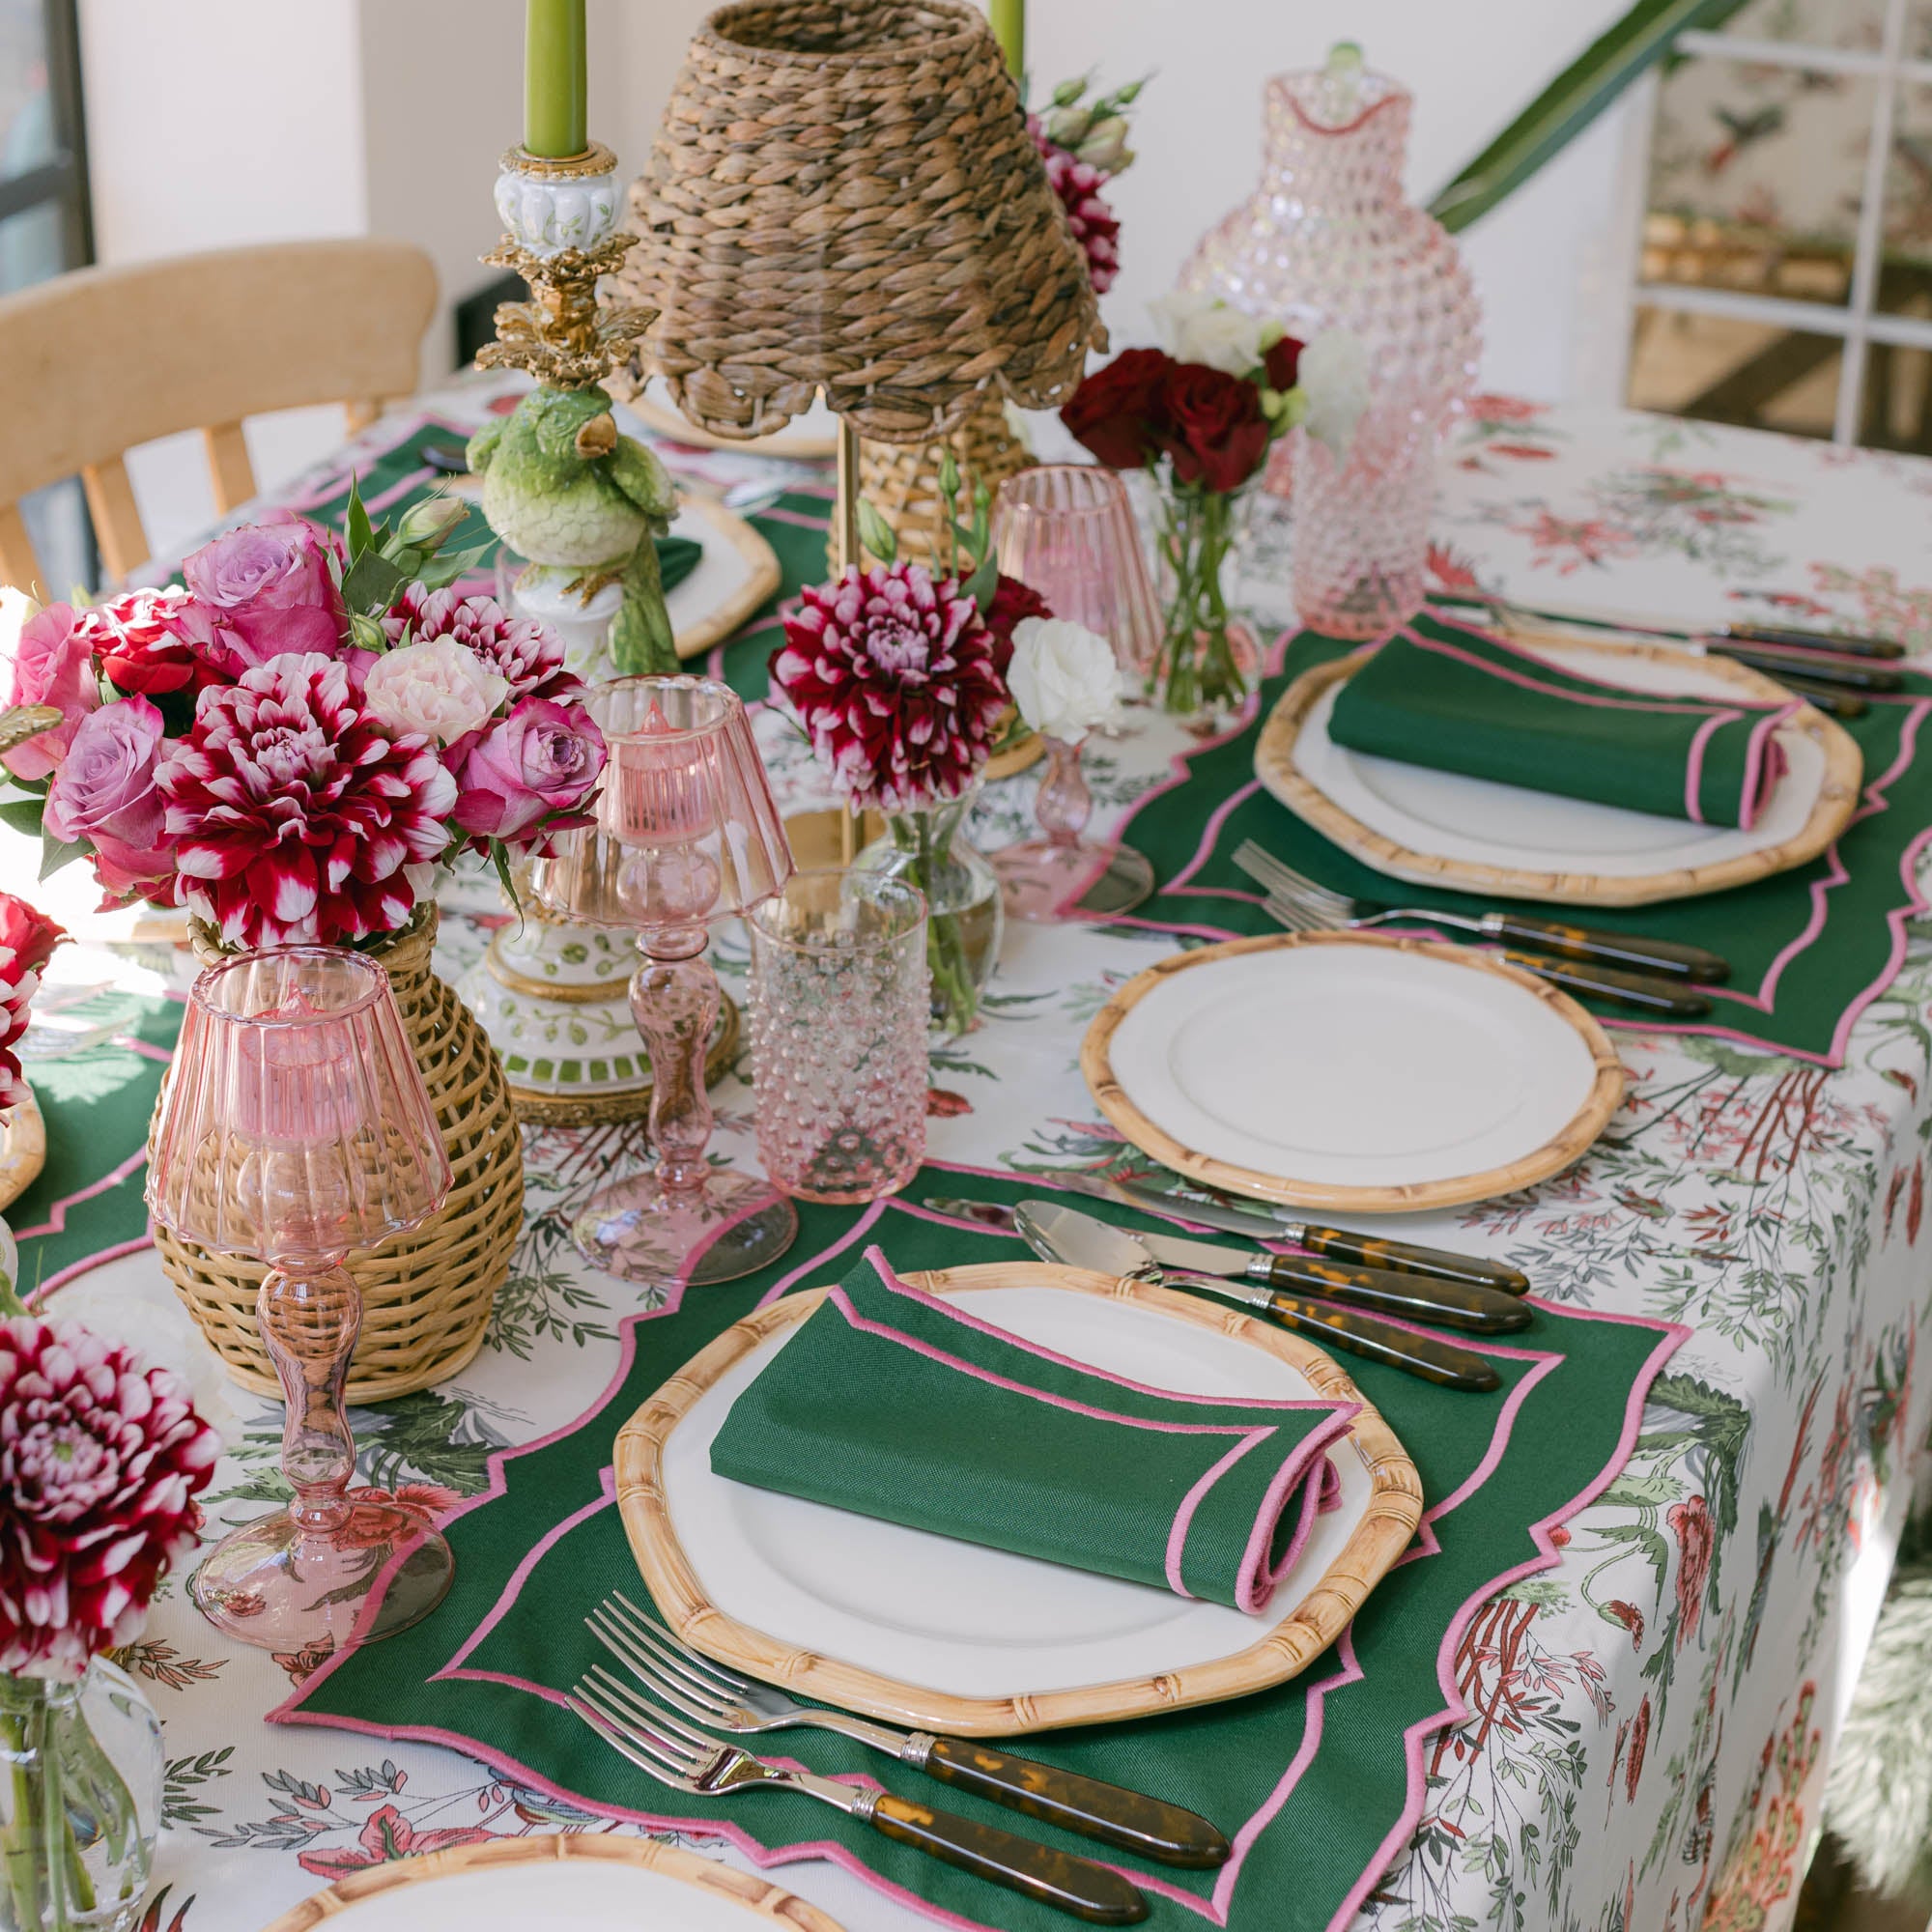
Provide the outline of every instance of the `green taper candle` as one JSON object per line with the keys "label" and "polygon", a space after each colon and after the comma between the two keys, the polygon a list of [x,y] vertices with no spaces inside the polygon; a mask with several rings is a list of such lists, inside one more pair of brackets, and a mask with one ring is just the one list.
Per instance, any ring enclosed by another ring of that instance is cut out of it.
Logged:
{"label": "green taper candle", "polygon": [[525,150],[533,156],[554,158],[579,155],[588,147],[586,44],[584,0],[526,0]]}
{"label": "green taper candle", "polygon": [[989,22],[1006,57],[1008,67],[1016,79],[1023,75],[1025,52],[1025,0],[988,0]]}

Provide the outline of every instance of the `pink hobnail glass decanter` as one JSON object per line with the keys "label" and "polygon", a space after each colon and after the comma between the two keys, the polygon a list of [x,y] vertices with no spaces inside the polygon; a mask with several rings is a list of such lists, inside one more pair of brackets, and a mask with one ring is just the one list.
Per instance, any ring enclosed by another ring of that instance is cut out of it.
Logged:
{"label": "pink hobnail glass decanter", "polygon": [[1254,195],[1209,231],[1182,270],[1181,285],[1280,324],[1303,342],[1338,326],[1353,331],[1368,351],[1369,403],[1342,460],[1302,428],[1278,443],[1266,488],[1293,499],[1293,595],[1302,621],[1337,638],[1383,636],[1414,613],[1423,600],[1425,554],[1439,443],[1473,389],[1480,354],[1480,305],[1470,277],[1445,229],[1405,198],[1401,185],[1412,96],[1392,79],[1363,68],[1359,49],[1343,43],[1323,69],[1279,74],[1266,83],[1264,178]]}

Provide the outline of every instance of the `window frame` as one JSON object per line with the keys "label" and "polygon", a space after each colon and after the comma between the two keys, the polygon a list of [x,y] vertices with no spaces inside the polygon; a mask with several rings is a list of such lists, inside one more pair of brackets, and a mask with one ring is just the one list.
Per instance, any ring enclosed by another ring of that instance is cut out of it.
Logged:
{"label": "window frame", "polygon": [[53,203],[61,211],[65,265],[70,269],[88,265],[95,259],[76,0],[43,0],[48,79],[60,151],[54,159],[21,175],[0,180],[0,221]]}
{"label": "window frame", "polygon": [[[1932,351],[1932,319],[1890,314],[1875,308],[1883,251],[1884,193],[1893,142],[1899,89],[1910,84],[1932,86],[1932,60],[1906,58],[1904,47],[1912,0],[1887,0],[1878,50],[1828,46],[1798,41],[1766,41],[1703,30],[1682,32],[1673,43],[1674,54],[1869,78],[1877,84],[1865,158],[1850,286],[1842,305],[1642,278],[1643,219],[1649,195],[1640,193],[1634,235],[1628,315],[1633,323],[1638,306],[1729,318],[1833,339],[1842,344],[1831,443],[1859,447],[1868,352],[1872,344]],[[1643,112],[1634,126],[1644,181],[1649,177],[1653,114]],[[1628,394],[1628,342],[1621,380]]]}

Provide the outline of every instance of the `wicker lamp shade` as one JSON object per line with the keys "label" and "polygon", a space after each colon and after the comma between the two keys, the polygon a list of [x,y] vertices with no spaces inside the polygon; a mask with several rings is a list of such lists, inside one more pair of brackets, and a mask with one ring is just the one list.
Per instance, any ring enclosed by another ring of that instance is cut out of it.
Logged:
{"label": "wicker lamp shade", "polygon": [[954,428],[988,395],[1041,408],[1058,405],[1079,381],[1088,349],[1105,345],[1085,260],[1046,178],[998,45],[976,8],[951,0],[747,0],[715,13],[693,39],[630,212],[640,241],[614,280],[625,300],[661,311],[644,352],[689,420],[722,438],[771,434],[810,407],[817,391],[864,438],[883,443],[926,444]]}

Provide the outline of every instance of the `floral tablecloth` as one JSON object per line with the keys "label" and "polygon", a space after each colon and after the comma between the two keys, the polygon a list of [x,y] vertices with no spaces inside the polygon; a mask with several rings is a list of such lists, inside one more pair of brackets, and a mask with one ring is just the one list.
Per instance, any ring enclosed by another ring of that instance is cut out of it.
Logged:
{"label": "floral tablecloth", "polygon": [[[1360,1916],[1379,1932],[1476,1924],[1616,1932],[1783,1925],[1796,1900],[1833,1737],[1876,1613],[1929,1406],[1915,1361],[1928,1304],[1927,1166],[1932,1125],[1932,931],[1917,929],[1903,972],[1858,1023],[1840,1070],[1713,1040],[1617,1034],[1631,1091],[1604,1140],[1578,1169],[1533,1192],[1401,1224],[1412,1237],[1507,1256],[1554,1299],[1683,1321],[1693,1331],[1656,1383],[1627,1469],[1565,1532],[1561,1563],[1496,1597],[1469,1625],[1445,1691],[1468,1716],[1425,1741],[1422,1821]],[[1684,623],[1747,612],[1900,629],[1932,653],[1932,464],[1611,412],[1554,410],[1485,397],[1446,460],[1432,567],[1440,585],[1494,587],[1522,602]],[[251,1932],[305,1892],[359,1865],[502,1833],[606,1827],[444,1749],[264,1722],[318,1660],[233,1649],[198,1619],[174,1586],[132,1658],[168,1727],[163,1925],[189,1900],[183,1932]],[[171,1306],[143,1231],[139,1134],[173,1028],[166,994],[183,974],[167,948],[71,948],[59,968],[29,1068],[57,1130],[46,1176],[9,1211],[23,1247],[23,1284],[102,1322],[115,1306],[156,1323]],[[480,1491],[490,1451],[552,1432],[582,1411],[610,1379],[618,1321],[650,1299],[581,1266],[565,1236],[572,1208],[633,1145],[625,1128],[531,1134],[527,1143],[529,1221],[482,1354],[451,1384],[356,1416],[364,1480],[433,1503]],[[1076,1070],[1081,1032],[1107,993],[1174,943],[1161,935],[1065,925],[1010,930],[981,1029],[935,1057],[929,1113],[936,1160],[1023,1171],[1093,1165],[1116,1150]],[[276,1493],[280,1409],[232,1391],[236,1442],[216,1485],[218,1518],[240,1520]],[[1089,756],[1103,823],[1171,776],[1185,738],[1159,720]],[[790,1864],[781,1876],[858,1932],[912,1927],[912,1916],[830,1864]],[[490,883],[460,880],[445,910],[445,974],[473,961],[499,908]],[[1016,837],[1030,816],[1033,779],[998,786],[979,814],[981,843]],[[768,618],[714,655],[738,687],[756,696],[776,628]],[[750,1088],[737,1076],[716,1088],[720,1151],[751,1163]],[[782,791],[809,803],[812,779],[796,739],[769,713],[759,726]],[[827,484],[804,471],[766,526],[792,552]],[[694,454],[676,459],[694,485],[720,488],[760,472],[756,458]],[[492,381],[432,399],[452,421],[482,421],[506,388]],[[388,423],[345,455],[360,464],[399,431]],[[729,933],[717,949],[728,984],[744,956]],[[1279,586],[1253,581],[1255,602],[1287,614]],[[309,475],[287,494],[313,501],[327,477]]]}

